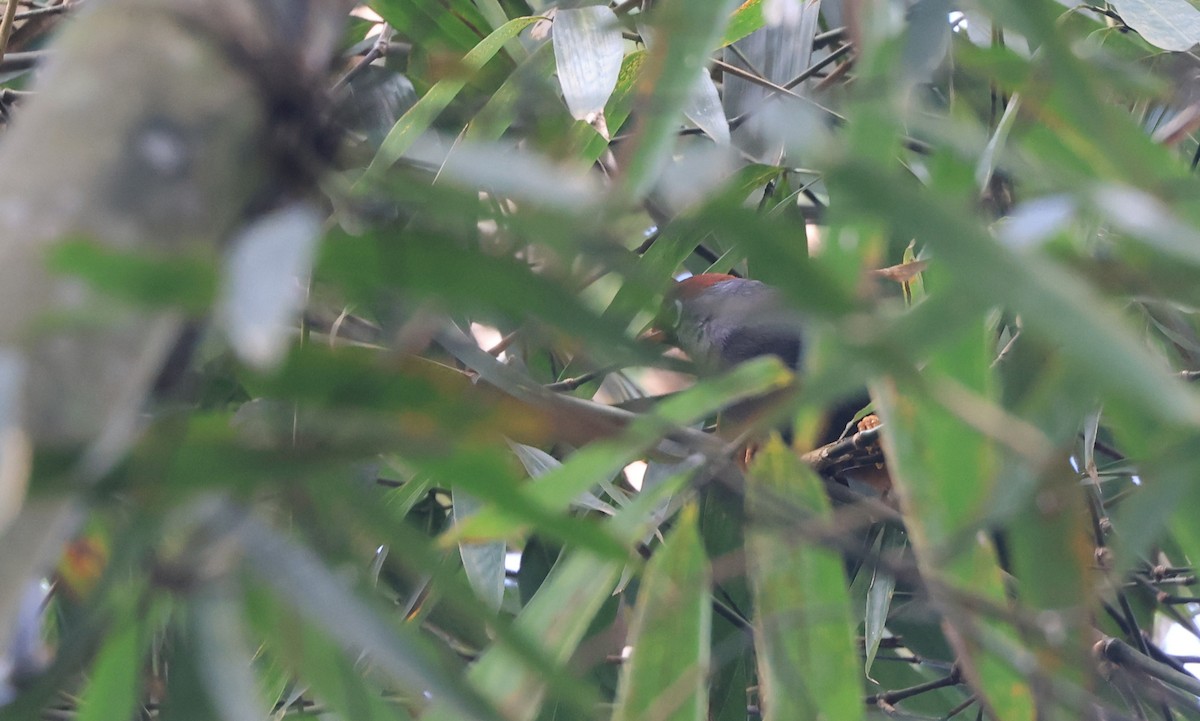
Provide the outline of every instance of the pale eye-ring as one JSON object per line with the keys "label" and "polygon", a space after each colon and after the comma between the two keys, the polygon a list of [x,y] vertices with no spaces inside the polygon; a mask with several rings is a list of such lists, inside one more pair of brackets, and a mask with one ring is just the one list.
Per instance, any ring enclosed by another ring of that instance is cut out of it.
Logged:
{"label": "pale eye-ring", "polygon": [[683,308],[681,300],[675,299],[672,305],[672,315],[670,319],[670,328],[676,328],[679,326],[682,319]]}

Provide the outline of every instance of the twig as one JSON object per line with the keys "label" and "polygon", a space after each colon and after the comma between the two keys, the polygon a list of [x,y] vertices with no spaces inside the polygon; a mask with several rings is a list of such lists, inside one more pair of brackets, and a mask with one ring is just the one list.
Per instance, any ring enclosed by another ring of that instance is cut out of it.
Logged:
{"label": "twig", "polygon": [[384,24],[375,42],[367,53],[333,85],[333,90],[340,90],[360,74],[376,60],[387,55],[390,45],[392,30],[390,25]]}
{"label": "twig", "polygon": [[910,687],[867,696],[865,700],[866,704],[871,705],[890,706],[911,697],[939,689],[957,685],[961,682],[961,675],[959,670],[956,666],[946,677]]}
{"label": "twig", "polygon": [[17,13],[14,19],[16,21],[24,21],[39,17],[60,14],[70,11],[80,4],[80,0],[76,0],[73,2],[68,1],[61,4],[47,7],[35,8]]}
{"label": "twig", "polygon": [[624,0],[613,8],[613,13],[619,17],[630,12],[632,9],[640,7],[642,0]]}
{"label": "twig", "polygon": [[27,70],[35,67],[38,63],[47,59],[50,57],[51,52],[46,50],[11,52],[4,54],[0,61],[0,72],[13,72]]}
{"label": "twig", "polygon": [[3,16],[0,20],[0,60],[2,60],[8,44],[17,11],[18,4],[16,0],[7,0]]}
{"label": "twig", "polygon": [[[729,74],[765,88],[779,94],[783,94],[798,100],[808,100],[793,92],[787,87],[775,83],[750,71],[718,59],[712,60],[716,67]],[[752,110],[742,115],[748,115]],[[730,121],[731,127],[734,121]]]}
{"label": "twig", "polygon": [[838,465],[866,449],[878,444],[881,425],[873,428],[860,431],[851,436],[831,443],[803,454],[801,459],[819,473]]}
{"label": "twig", "polygon": [[543,386],[548,390],[559,392],[568,392],[573,391],[586,384],[617,369],[613,367],[608,367],[587,372],[578,376],[553,383]]}
{"label": "twig", "polygon": [[1164,604],[1173,604],[1177,605],[1184,604],[1200,604],[1200,598],[1178,596],[1169,594],[1160,590],[1157,594],[1157,602]]}
{"label": "twig", "polygon": [[1154,660],[1117,638],[1109,638],[1098,642],[1094,647],[1095,654],[1100,657],[1126,669],[1131,669],[1183,690],[1192,695],[1200,695],[1200,680],[1191,675],[1182,673],[1163,663]]}
{"label": "twig", "polygon": [[837,28],[818,34],[814,37],[813,46],[814,50],[820,49],[834,42],[838,42],[847,36],[847,27],[843,27]]}
{"label": "twig", "polygon": [[973,695],[969,695],[964,701],[953,708],[945,715],[941,717],[942,721],[948,721],[977,701],[976,697]]}
{"label": "twig", "polygon": [[495,345],[486,351],[490,356],[497,357],[511,346],[514,341],[519,337],[519,330],[510,332],[506,335]]}

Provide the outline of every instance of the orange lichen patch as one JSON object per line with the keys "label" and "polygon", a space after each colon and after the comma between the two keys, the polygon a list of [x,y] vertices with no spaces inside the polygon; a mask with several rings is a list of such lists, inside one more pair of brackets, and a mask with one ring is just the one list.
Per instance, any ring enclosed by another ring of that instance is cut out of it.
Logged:
{"label": "orange lichen patch", "polygon": [[882,425],[882,422],[876,414],[872,413],[858,421],[857,426],[858,431],[864,431],[876,428]]}
{"label": "orange lichen patch", "polygon": [[56,570],[59,587],[76,599],[85,598],[95,586],[107,566],[109,555],[109,549],[105,540],[97,534],[88,534],[70,542],[67,546]]}

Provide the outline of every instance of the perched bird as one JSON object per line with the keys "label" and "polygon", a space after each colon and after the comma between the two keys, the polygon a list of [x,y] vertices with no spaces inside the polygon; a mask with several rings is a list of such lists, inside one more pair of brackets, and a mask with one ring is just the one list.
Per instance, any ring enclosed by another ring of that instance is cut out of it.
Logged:
{"label": "perched bird", "polygon": [[[803,316],[787,306],[778,290],[759,281],[723,274],[705,273],[679,281],[669,289],[648,338],[673,344],[688,354],[701,373],[719,372],[756,357],[774,355],[799,375],[803,376],[806,347],[806,328]],[[836,441],[853,423],[855,417],[870,401],[864,392],[845,399],[828,410],[823,428],[814,440],[819,447]],[[760,413],[770,409],[772,398],[746,400],[723,413],[723,420],[732,422],[738,431],[756,422]],[[880,491],[891,484],[873,476],[865,482]],[[872,415],[857,425],[861,431],[878,423]],[[789,429],[784,429],[784,436],[790,436]]]}
{"label": "perched bird", "polygon": [[803,319],[785,306],[776,290],[759,281],[722,274],[709,273],[693,276],[678,282],[668,292],[654,327],[661,333],[660,339],[676,344],[706,371],[722,370],[755,357],[774,355],[790,368],[797,370],[802,364],[805,347]]}

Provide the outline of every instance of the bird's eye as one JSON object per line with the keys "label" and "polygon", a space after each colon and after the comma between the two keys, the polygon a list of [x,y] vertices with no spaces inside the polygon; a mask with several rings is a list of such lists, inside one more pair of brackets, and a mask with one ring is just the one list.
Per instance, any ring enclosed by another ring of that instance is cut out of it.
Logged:
{"label": "bird's eye", "polygon": [[683,306],[681,301],[677,299],[671,304],[669,314],[667,318],[668,324],[667,322],[668,327],[674,329],[678,328],[682,319]]}

